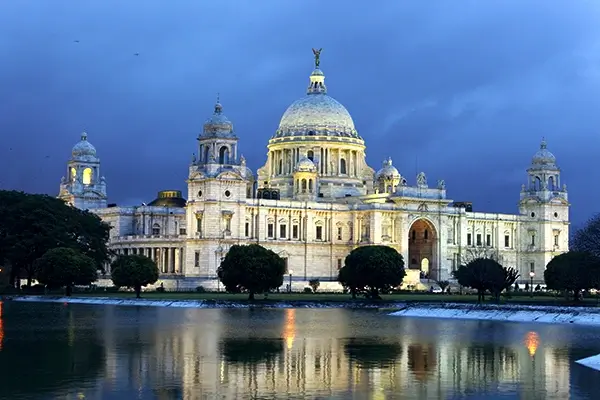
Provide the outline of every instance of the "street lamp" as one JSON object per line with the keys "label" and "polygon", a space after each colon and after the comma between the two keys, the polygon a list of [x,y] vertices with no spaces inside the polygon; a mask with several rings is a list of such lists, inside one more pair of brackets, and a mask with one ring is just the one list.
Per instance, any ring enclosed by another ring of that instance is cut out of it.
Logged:
{"label": "street lamp", "polygon": [[288,271],[289,275],[289,293],[293,292],[292,291],[292,279],[293,271],[291,270]]}
{"label": "street lamp", "polygon": [[533,297],[533,280],[535,276],[535,272],[533,271],[532,271],[529,273],[530,277],[530,297]]}

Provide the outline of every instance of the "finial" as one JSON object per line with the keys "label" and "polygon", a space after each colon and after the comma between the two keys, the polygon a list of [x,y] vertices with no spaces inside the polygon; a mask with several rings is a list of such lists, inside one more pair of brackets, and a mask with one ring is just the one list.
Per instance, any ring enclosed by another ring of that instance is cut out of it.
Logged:
{"label": "finial", "polygon": [[87,141],[87,134],[84,130],[84,132],[82,132],[81,136],[81,140],[83,141]]}
{"label": "finial", "polygon": [[546,137],[542,137],[542,140],[540,146],[541,149],[545,149],[547,148],[547,144],[545,138]]}
{"label": "finial", "polygon": [[217,93],[217,96],[215,106],[215,114],[221,114],[222,110],[222,106],[220,103],[220,93]]}
{"label": "finial", "polygon": [[322,48],[318,49],[312,48],[315,60],[315,69],[319,69],[320,65],[320,54],[322,50]]}

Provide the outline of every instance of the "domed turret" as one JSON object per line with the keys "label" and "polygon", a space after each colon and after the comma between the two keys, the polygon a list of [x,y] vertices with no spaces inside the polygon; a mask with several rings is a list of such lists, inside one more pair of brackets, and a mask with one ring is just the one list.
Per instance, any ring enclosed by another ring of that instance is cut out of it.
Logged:
{"label": "domed turret", "polygon": [[83,132],[81,135],[81,139],[72,149],[72,155],[73,159],[92,161],[96,158],[96,150],[94,146],[87,140],[87,133]]}
{"label": "domed turret", "polygon": [[385,160],[384,159],[382,167],[376,174],[375,178],[379,193],[394,193],[397,187],[402,181],[402,177],[398,170],[392,164],[392,160],[393,159],[389,158]]}
{"label": "domed turret", "polygon": [[223,108],[218,99],[214,107],[214,112],[212,116],[205,121],[203,128],[203,136],[232,136],[234,135],[232,122],[223,114]]}
{"label": "domed turret", "polygon": [[313,161],[306,157],[302,157],[297,164],[295,170],[295,172],[316,172],[316,167]]}
{"label": "domed turret", "polygon": [[547,148],[547,144],[544,138],[540,145],[540,149],[535,153],[532,159],[532,165],[538,166],[555,167],[556,165],[556,158]]}

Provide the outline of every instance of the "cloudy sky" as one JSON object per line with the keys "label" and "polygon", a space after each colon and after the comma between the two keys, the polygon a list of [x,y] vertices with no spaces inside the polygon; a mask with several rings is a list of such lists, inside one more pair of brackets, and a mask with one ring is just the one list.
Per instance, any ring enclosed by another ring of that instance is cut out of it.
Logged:
{"label": "cloudy sky", "polygon": [[557,157],[569,190],[573,222],[578,225],[598,210],[600,169],[594,166],[600,146],[600,2],[591,0],[433,0],[350,2],[343,0],[116,1],[108,0],[0,1],[0,188],[56,194],[72,147],[84,129],[98,150],[108,184],[110,201],[121,204],[151,201],[160,189],[185,189],[187,168],[204,120],[211,115],[217,91],[239,136],[241,149],[255,171],[266,159],[266,145],[287,106],[305,93],[313,62],[311,47],[322,47],[321,63],[330,94],[347,107],[368,147],[368,162],[378,170],[384,157],[391,156],[402,174],[413,183],[418,169],[426,172],[430,182],[445,179],[450,199],[473,202],[476,210],[516,212],[520,187],[526,180],[526,169],[543,136]]}

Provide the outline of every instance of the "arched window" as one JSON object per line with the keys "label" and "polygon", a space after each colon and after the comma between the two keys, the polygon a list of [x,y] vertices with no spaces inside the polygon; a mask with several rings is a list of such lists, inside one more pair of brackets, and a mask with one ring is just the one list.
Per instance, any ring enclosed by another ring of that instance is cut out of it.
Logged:
{"label": "arched window", "polygon": [[228,164],[229,162],[229,149],[226,147],[228,146],[222,146],[219,151],[219,163],[222,164]]}
{"label": "arched window", "polygon": [[309,192],[312,192],[313,190],[313,180],[311,179],[310,178],[308,182],[309,188]]}
{"label": "arched window", "polygon": [[346,160],[342,158],[341,160],[340,158],[340,173],[343,174],[347,174]]}
{"label": "arched window", "polygon": [[281,158],[279,161],[278,169],[278,173],[281,174],[283,173],[283,161]]}
{"label": "arched window", "polygon": [[548,180],[548,189],[552,191],[556,190],[555,189],[555,186],[554,177],[550,176]]}
{"label": "arched window", "polygon": [[307,158],[311,160],[312,161],[314,161],[314,152],[311,150],[310,149],[307,153]]}
{"label": "arched window", "polygon": [[92,177],[93,173],[92,169],[88,167],[84,169],[82,179],[83,184],[88,185],[90,185],[92,182]]}
{"label": "arched window", "polygon": [[302,179],[302,191],[303,193],[306,192],[307,188],[307,181],[306,179]]}
{"label": "arched window", "polygon": [[152,227],[152,235],[160,235],[160,225],[158,223],[154,223]]}
{"label": "arched window", "polygon": [[209,150],[209,146],[206,146],[204,149],[204,156],[203,160],[205,163],[208,162],[210,149]]}
{"label": "arched window", "polygon": [[74,182],[76,178],[77,174],[77,172],[76,168],[72,167],[70,170],[71,180],[71,182]]}

